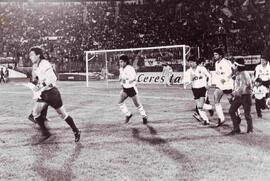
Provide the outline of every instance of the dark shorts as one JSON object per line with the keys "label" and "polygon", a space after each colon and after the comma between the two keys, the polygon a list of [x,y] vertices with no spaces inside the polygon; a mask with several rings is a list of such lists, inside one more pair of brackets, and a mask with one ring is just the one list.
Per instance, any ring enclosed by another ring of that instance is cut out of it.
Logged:
{"label": "dark shorts", "polygon": [[130,88],[123,88],[123,92],[125,92],[126,93],[128,97],[132,97],[136,95],[137,93],[137,92],[134,87]]}
{"label": "dark shorts", "polygon": [[270,84],[270,81],[262,81],[262,85],[263,85],[267,88],[269,88]]}
{"label": "dark shorts", "polygon": [[224,94],[230,94],[234,91],[231,89],[224,89],[226,90],[222,90]]}
{"label": "dark shorts", "polygon": [[261,98],[263,99],[255,99],[255,103],[256,109],[266,109],[267,105],[266,107],[266,102],[265,98]]}
{"label": "dark shorts", "polygon": [[59,91],[56,87],[51,88],[53,89],[47,90],[42,92],[41,97],[42,99],[41,100],[45,102],[49,105],[55,109],[57,109],[61,107],[62,107],[63,103],[62,102],[61,95]]}
{"label": "dark shorts", "polygon": [[204,87],[200,88],[192,88],[192,90],[194,97],[195,100],[201,98],[202,97],[206,97],[206,95],[207,89]]}

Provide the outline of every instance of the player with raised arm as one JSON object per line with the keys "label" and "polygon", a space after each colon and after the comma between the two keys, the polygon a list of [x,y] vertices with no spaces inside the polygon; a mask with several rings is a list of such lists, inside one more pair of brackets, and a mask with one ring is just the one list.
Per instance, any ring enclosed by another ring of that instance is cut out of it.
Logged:
{"label": "player with raised arm", "polygon": [[120,93],[120,99],[118,103],[121,111],[123,112],[126,117],[125,123],[128,123],[131,117],[132,117],[132,113],[130,112],[129,111],[125,103],[123,102],[129,97],[131,97],[135,106],[136,106],[143,120],[143,124],[147,124],[148,120],[147,121],[147,116],[142,104],[140,103],[138,95],[138,91],[136,85],[136,72],[134,68],[130,65],[129,59],[127,55],[124,54],[119,57],[120,72],[119,79],[121,83],[122,89]]}
{"label": "player with raised arm", "polygon": [[37,63],[37,68],[35,73],[38,78],[38,82],[33,91],[40,92],[40,99],[36,102],[32,113],[36,121],[40,127],[42,133],[42,137],[40,141],[44,141],[51,136],[51,134],[45,124],[45,118],[41,115],[41,111],[48,105],[54,108],[61,118],[66,121],[66,122],[71,128],[74,134],[76,143],[80,140],[80,130],[76,126],[71,116],[68,115],[63,105],[61,95],[59,91],[56,86],[56,82],[57,78],[53,70],[52,65],[48,61],[44,59],[43,53],[41,48],[37,47],[32,47],[29,52],[29,56],[33,64]]}
{"label": "player with raised arm", "polygon": [[220,48],[215,48],[213,51],[215,61],[215,74],[214,74],[216,81],[216,85],[217,89],[214,92],[214,99],[216,112],[218,116],[218,122],[217,126],[221,126],[225,121],[225,119],[221,103],[220,102],[221,99],[224,94],[227,95],[228,100],[231,101],[232,96],[231,94],[234,87],[234,81],[232,77],[233,71],[232,67],[232,63],[228,60],[224,58],[224,53],[222,49]]}
{"label": "player with raised arm", "polygon": [[[204,60],[201,58],[197,60],[194,58],[190,58],[189,60],[190,68],[186,71],[185,75],[186,74],[184,82],[186,85],[191,84],[192,90],[196,104],[198,112],[200,116],[204,122],[203,124],[205,125],[209,125],[209,119],[206,112],[203,110],[206,110],[205,106],[206,94],[208,89],[211,84],[212,79],[210,74],[207,70],[201,63]],[[209,106],[212,108],[211,104]]]}

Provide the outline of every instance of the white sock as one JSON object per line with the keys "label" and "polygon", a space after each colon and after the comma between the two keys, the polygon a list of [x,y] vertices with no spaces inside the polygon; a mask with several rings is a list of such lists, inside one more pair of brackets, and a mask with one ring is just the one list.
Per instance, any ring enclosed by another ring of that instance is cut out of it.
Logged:
{"label": "white sock", "polygon": [[216,112],[218,116],[221,121],[224,121],[225,119],[221,104],[219,103],[217,104],[215,104],[215,106]]}
{"label": "white sock", "polygon": [[204,103],[203,105],[203,109],[206,110],[212,110],[213,108],[214,107],[210,104],[208,104]]}
{"label": "white sock", "polygon": [[119,104],[120,109],[126,116],[130,116],[131,114],[128,109],[125,103],[120,103],[122,104]]}
{"label": "white sock", "polygon": [[139,105],[137,108],[139,112],[142,117],[147,117],[146,113],[142,105]]}
{"label": "white sock", "polygon": [[201,109],[198,109],[198,111],[200,115],[204,121],[209,122],[209,120],[207,116],[206,112]]}

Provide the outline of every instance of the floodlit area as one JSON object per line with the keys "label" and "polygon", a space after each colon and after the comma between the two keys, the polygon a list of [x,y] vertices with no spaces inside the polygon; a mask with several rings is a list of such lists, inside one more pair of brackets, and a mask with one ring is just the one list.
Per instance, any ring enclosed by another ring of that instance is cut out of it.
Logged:
{"label": "floodlit area", "polygon": [[[140,98],[149,117],[149,122],[146,126],[142,124],[142,120],[131,100],[126,101],[128,107],[133,112],[133,116],[128,124],[124,124],[124,117],[121,113],[117,104],[121,88],[118,82],[89,81],[89,87],[86,87],[85,82],[65,81],[67,82],[57,82],[66,109],[81,130],[81,139],[79,143],[75,143],[73,133],[65,122],[61,120],[51,107],[48,111],[48,125],[53,136],[45,142],[38,144],[39,133],[38,126],[26,119],[30,113],[34,103],[30,90],[22,86],[20,82],[12,82],[0,86],[1,99],[0,120],[1,127],[0,136],[0,180],[117,180],[121,181],[126,180],[138,181],[147,180],[162,180],[166,181],[185,180],[270,180],[270,129],[269,110],[263,111],[263,118],[257,118],[254,103],[252,107],[252,115],[254,126],[254,134],[246,134],[246,122],[243,114],[241,114],[242,121],[241,126],[242,134],[231,136],[225,135],[232,130],[232,123],[228,114],[229,103],[224,97],[221,104],[225,107],[226,122],[223,126],[216,128],[217,119],[216,112],[210,119],[210,126],[205,126],[192,117],[195,106],[191,90],[178,85],[167,87],[160,85],[138,85]],[[210,99],[213,104],[213,87],[209,92]]]}

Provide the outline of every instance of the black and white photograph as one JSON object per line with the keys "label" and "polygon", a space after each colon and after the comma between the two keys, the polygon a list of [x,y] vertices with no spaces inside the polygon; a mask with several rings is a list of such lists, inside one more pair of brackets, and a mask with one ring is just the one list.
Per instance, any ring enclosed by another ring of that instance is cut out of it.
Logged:
{"label": "black and white photograph", "polygon": [[270,181],[270,0],[0,0],[0,181],[167,181]]}

